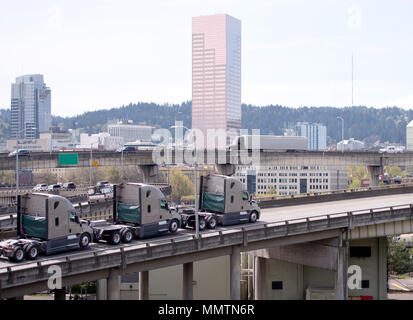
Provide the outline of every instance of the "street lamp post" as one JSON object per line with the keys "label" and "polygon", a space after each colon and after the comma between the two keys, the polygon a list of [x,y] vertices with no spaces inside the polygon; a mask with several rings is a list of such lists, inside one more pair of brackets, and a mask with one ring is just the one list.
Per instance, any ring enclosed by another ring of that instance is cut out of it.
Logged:
{"label": "street lamp post", "polygon": [[29,129],[34,130],[38,129],[36,128],[26,128],[16,133],[16,145],[17,149],[16,154],[16,205],[17,203],[19,191],[19,153],[18,140],[17,136],[22,132]]}
{"label": "street lamp post", "polygon": [[[199,237],[199,215],[198,211],[197,190],[197,156],[196,139],[196,135],[194,138],[194,156],[195,160],[194,165],[194,191],[195,199],[194,197],[195,209],[194,207],[195,213],[195,236],[197,240]],[[174,125],[176,126],[172,126],[169,128],[174,128],[181,127],[185,129],[190,130],[190,129],[182,125],[178,126]],[[168,167],[168,185],[169,183],[169,165]],[[175,139],[176,141],[176,136]]]}
{"label": "street lamp post", "polygon": [[342,123],[342,135],[343,147],[342,151],[344,151],[344,120],[341,116],[337,116],[337,119],[341,119]]}

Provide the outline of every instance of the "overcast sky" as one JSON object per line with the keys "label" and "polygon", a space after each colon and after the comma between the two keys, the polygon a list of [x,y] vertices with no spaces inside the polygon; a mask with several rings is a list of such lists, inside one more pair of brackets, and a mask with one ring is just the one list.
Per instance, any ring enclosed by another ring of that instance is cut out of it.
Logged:
{"label": "overcast sky", "polygon": [[413,1],[397,0],[393,1],[375,0],[354,1],[334,0],[256,0],[252,1],[220,0],[153,0],[149,1],[123,0],[75,0],[67,1],[37,0],[0,0],[0,108],[10,108],[10,85],[20,74],[41,73],[52,90],[52,114],[66,116],[103,108],[115,107],[132,102],[178,103],[191,99],[191,20],[192,16],[226,13],[240,19],[242,24],[242,102],[259,105],[278,104],[290,106],[345,106],[351,104],[351,57],[354,52],[355,77],[354,104],[379,107],[393,105],[408,108],[413,108]]}

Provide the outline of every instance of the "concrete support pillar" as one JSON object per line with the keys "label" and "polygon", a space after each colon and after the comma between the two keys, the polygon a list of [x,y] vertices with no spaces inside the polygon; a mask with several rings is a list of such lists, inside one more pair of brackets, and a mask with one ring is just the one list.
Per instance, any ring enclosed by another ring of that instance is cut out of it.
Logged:
{"label": "concrete support pillar", "polygon": [[193,300],[193,262],[191,262],[183,264],[183,300]]}
{"label": "concrete support pillar", "polygon": [[54,300],[66,300],[66,288],[64,287],[60,289],[55,289],[54,292]]}
{"label": "concrete support pillar", "polygon": [[142,271],[144,272],[139,272],[139,300],[149,300],[149,271]]}
{"label": "concrete support pillar", "polygon": [[232,249],[232,253],[230,256],[230,296],[231,300],[240,300],[240,262],[241,264],[240,255],[240,248],[237,246],[233,246]]}
{"label": "concrete support pillar", "polygon": [[139,171],[142,173],[143,177],[144,183],[156,182],[156,178],[158,174],[158,169],[160,168],[156,165],[139,165]]}
{"label": "concrete support pillar", "polygon": [[378,286],[378,299],[381,300],[386,300],[387,298],[387,286],[388,282],[387,275],[387,241],[386,237],[382,237],[377,239],[378,245],[378,280],[377,278]]}
{"label": "concrete support pillar", "polygon": [[337,269],[335,273],[335,282],[336,300],[344,300],[346,295],[347,288],[347,284],[345,280],[346,278],[344,273],[347,272],[347,266],[345,266],[345,247],[342,246],[342,238],[340,235],[339,239],[339,243],[337,249]]}
{"label": "concrete support pillar", "polygon": [[96,300],[107,300],[107,279],[101,279],[96,281]]}
{"label": "concrete support pillar", "polygon": [[109,276],[107,280],[107,299],[110,300],[120,300],[120,274],[118,269],[111,269],[110,272]]}
{"label": "concrete support pillar", "polygon": [[254,258],[254,300],[261,300],[265,299],[264,295],[265,279],[266,275],[265,273],[266,269],[265,264],[265,258],[264,258],[256,256]]}
{"label": "concrete support pillar", "polygon": [[370,186],[371,186],[375,187],[379,185],[379,177],[383,172],[383,166],[367,166],[368,174],[369,174]]}

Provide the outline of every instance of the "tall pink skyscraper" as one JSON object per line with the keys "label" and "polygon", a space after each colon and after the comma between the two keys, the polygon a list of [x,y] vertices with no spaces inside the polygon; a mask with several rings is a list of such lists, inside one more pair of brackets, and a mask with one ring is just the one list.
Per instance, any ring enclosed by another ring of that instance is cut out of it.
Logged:
{"label": "tall pink skyscraper", "polygon": [[222,129],[226,131],[233,129],[238,131],[241,127],[241,21],[226,14],[217,14],[219,15],[192,17],[192,129],[199,129],[203,132],[206,140],[207,129]]}

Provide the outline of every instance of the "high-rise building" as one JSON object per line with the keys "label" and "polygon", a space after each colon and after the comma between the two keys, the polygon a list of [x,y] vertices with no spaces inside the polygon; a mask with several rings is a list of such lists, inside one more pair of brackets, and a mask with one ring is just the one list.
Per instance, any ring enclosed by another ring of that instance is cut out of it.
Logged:
{"label": "high-rise building", "polygon": [[24,75],[16,78],[16,82],[11,85],[11,109],[10,132],[10,137],[13,138],[29,138],[28,139],[39,138],[40,132],[47,132],[51,125],[51,91],[44,82],[43,75],[37,74],[31,75]]}
{"label": "high-rise building", "polygon": [[[226,14],[217,14],[219,15],[192,17],[192,128],[201,130],[206,141],[207,129],[220,129],[226,131],[233,130],[238,132],[241,127],[241,21]],[[226,143],[230,142],[228,138]]]}
{"label": "high-rise building", "polygon": [[304,136],[308,138],[308,150],[326,150],[327,146],[327,131],[326,126],[316,123],[300,122],[296,124],[295,129],[296,136]]}
{"label": "high-rise building", "polygon": [[124,143],[134,142],[138,140],[143,141],[151,141],[153,128],[152,126],[142,125],[133,125],[130,120],[127,124],[121,121],[116,122],[118,123],[112,123],[108,124],[108,132],[111,136],[122,137]]}

